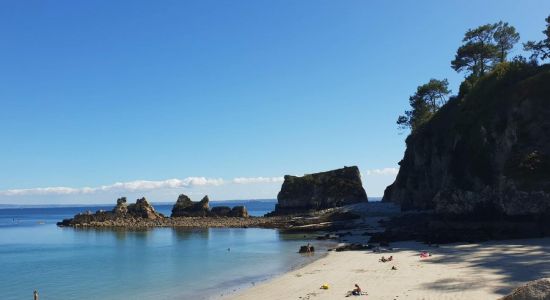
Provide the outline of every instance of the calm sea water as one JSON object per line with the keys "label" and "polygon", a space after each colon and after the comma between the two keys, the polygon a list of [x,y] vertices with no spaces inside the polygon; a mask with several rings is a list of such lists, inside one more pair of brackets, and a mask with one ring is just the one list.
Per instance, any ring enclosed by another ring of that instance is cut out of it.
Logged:
{"label": "calm sea water", "polygon": [[[39,291],[41,300],[58,299],[206,299],[216,297],[239,287],[246,287],[315,259],[297,254],[297,248],[306,242],[304,235],[286,235],[270,229],[183,229],[161,228],[139,231],[58,228],[54,223],[81,211],[113,208],[111,207],[84,207],[16,208],[0,209],[0,299],[7,300],[31,299],[34,288]],[[275,201],[245,203],[251,215],[261,215],[272,210]],[[155,209],[169,216],[170,205],[155,205]],[[321,250],[331,245],[308,240]],[[229,205],[242,205],[243,203],[233,202]],[[221,205],[214,202],[212,206]]]}

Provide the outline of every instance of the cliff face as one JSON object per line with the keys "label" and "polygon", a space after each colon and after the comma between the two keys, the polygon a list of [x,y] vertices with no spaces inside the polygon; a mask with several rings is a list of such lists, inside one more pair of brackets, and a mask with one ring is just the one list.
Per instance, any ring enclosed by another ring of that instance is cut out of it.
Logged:
{"label": "cliff face", "polygon": [[281,190],[278,195],[278,204],[276,205],[275,214],[283,214],[335,207],[363,201],[368,201],[366,193],[362,185],[359,169],[354,166],[330,171],[306,175],[301,177],[286,175]]}
{"label": "cliff face", "polygon": [[394,183],[386,188],[383,200],[399,203],[404,210],[417,209],[429,209],[442,214],[496,216],[516,216],[550,214],[550,66],[537,67],[508,63],[482,79],[465,95],[451,100],[428,122],[407,138],[407,148],[403,159],[400,163],[400,171]]}

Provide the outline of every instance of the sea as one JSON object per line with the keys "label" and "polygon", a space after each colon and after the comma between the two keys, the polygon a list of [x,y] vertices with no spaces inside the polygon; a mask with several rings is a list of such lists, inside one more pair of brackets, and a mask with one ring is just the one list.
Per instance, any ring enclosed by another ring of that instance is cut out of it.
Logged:
{"label": "sea", "polygon": [[[4,206],[0,208],[0,300],[17,300],[32,299],[34,290],[38,291],[41,300],[87,299],[217,299],[228,294],[254,285],[317,259],[333,244],[325,241],[316,241],[314,237],[301,234],[284,234],[275,229],[239,228],[186,229],[170,228],[156,228],[144,230],[86,229],[60,228],[55,223],[83,211],[110,210],[113,206],[58,206],[22,207]],[[230,206],[245,205],[251,215],[260,216],[274,209],[276,200],[253,200],[249,201],[212,201],[211,206],[225,205]],[[318,250],[312,255],[297,254],[298,247],[309,242]],[[171,204],[153,204],[156,210],[170,216]]]}

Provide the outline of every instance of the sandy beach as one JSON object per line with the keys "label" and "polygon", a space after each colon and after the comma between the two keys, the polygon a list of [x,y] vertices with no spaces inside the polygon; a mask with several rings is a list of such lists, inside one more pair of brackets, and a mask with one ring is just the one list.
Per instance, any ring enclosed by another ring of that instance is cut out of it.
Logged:
{"label": "sandy beach", "polygon": [[[505,295],[524,282],[550,276],[550,238],[486,242],[477,244],[454,244],[432,247],[414,242],[392,243],[393,251],[378,253],[364,251],[330,252],[327,256],[301,268],[290,272],[266,282],[238,292],[226,298],[231,300],[282,299],[336,299],[345,298],[347,292],[353,289],[356,282],[369,296],[350,296],[350,298],[367,299],[497,299]],[[387,257],[393,255],[394,261],[385,263],[378,261],[383,255]],[[429,251],[432,255],[427,258],[420,258],[419,251]],[[325,283],[329,285],[329,289],[319,289]],[[391,270],[394,265],[398,270]]]}

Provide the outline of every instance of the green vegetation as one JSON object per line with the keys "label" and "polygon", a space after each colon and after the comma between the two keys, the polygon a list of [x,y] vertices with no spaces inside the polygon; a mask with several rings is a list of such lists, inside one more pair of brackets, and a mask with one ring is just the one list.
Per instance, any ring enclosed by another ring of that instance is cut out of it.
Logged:
{"label": "green vegetation", "polygon": [[547,24],[546,28],[543,32],[546,37],[544,40],[538,42],[530,41],[524,44],[524,50],[533,52],[530,58],[535,60],[539,58],[543,60],[550,58],[550,15],[546,19]]}
{"label": "green vegetation", "polygon": [[[458,48],[454,59],[451,63],[452,68],[458,72],[466,72],[465,80],[461,84],[457,95],[449,98],[453,101],[461,101],[469,93],[490,73],[496,76],[512,76],[521,69],[530,68],[537,65],[537,58],[544,59],[550,58],[550,16],[546,18],[547,28],[543,32],[547,38],[538,42],[530,41],[524,44],[524,49],[532,52],[530,61],[520,55],[508,61],[508,54],[521,37],[514,27],[503,21],[492,24],[486,24],[467,31],[464,36],[462,45]],[[409,98],[410,110],[406,110],[404,114],[398,117],[397,123],[399,130],[410,129],[412,134],[434,117],[440,109],[445,108],[450,92],[447,79],[440,80],[431,79],[428,83],[418,86],[416,93]]]}
{"label": "green vegetation", "polygon": [[451,91],[448,88],[448,83],[447,79],[442,80],[432,79],[428,83],[418,86],[416,93],[409,98],[409,102],[412,109],[405,112],[405,115],[399,116],[397,123],[402,129],[409,128],[413,131],[429,120],[439,109],[442,106],[447,102],[447,98]]}
{"label": "green vegetation", "polygon": [[506,61],[507,54],[519,40],[519,33],[516,32],[515,28],[507,23],[501,21],[494,24],[485,24],[474,29],[470,29],[466,32],[463,40],[464,44],[459,47],[454,59],[451,63],[452,68],[458,72],[465,71],[469,71],[471,76],[478,78],[493,68],[496,63],[502,62]]}

